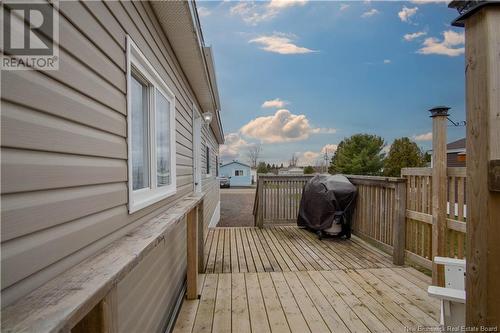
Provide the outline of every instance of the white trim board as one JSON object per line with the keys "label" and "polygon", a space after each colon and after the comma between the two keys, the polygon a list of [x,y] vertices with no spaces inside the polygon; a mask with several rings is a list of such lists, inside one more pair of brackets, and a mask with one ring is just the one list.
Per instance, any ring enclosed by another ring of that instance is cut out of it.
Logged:
{"label": "white trim board", "polygon": [[213,214],[210,220],[208,228],[213,228],[217,226],[217,225],[220,220],[220,199],[217,204]]}

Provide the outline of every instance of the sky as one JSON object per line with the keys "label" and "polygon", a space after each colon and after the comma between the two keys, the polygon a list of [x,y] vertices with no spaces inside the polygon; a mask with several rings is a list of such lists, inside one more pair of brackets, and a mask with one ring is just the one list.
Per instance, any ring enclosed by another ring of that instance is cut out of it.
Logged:
{"label": "sky", "polygon": [[[417,0],[401,2],[389,1],[272,1],[268,2],[204,1],[197,2],[205,43],[213,47],[218,87],[221,100],[221,115],[227,143],[221,147],[221,162],[236,160],[247,162],[247,148],[258,143],[262,146],[261,160],[270,163],[287,164],[293,154],[299,157],[299,165],[320,165],[326,152],[331,157],[340,141],[356,133],[365,133],[379,135],[385,140],[387,152],[394,139],[406,136],[414,140],[424,151],[432,148],[432,122],[427,110],[434,106],[443,105],[450,107],[451,120],[465,121],[464,30],[450,26],[450,22],[457,17],[457,11],[448,8],[446,2]],[[464,127],[455,127],[449,122],[448,142],[465,137]]]}

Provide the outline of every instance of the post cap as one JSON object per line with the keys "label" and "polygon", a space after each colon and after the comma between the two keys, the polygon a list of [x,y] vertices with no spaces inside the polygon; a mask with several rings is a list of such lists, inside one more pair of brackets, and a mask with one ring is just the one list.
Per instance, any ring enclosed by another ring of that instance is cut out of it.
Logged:
{"label": "post cap", "polygon": [[448,111],[450,108],[451,107],[442,106],[438,106],[433,108],[432,107],[429,111],[431,114],[431,118],[439,116],[449,116]]}
{"label": "post cap", "polygon": [[500,1],[491,0],[485,1],[487,0],[471,0],[467,1],[463,0],[454,0],[449,3],[448,8],[454,8],[459,12],[459,17],[452,21],[452,25],[458,27],[465,27],[465,20],[477,12],[482,8],[486,6],[493,6],[491,5],[500,6]]}

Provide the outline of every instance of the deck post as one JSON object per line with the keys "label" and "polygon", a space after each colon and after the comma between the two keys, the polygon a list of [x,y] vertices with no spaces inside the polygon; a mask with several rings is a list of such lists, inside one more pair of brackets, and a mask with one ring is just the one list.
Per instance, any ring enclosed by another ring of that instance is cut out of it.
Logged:
{"label": "deck post", "polygon": [[198,254],[198,220],[197,216],[198,212],[197,206],[187,213],[187,299],[189,300],[198,299]]}
{"label": "deck post", "polygon": [[[204,202],[202,199],[198,205],[196,209],[197,209],[197,213],[198,235],[198,273],[203,274],[205,269],[204,264],[204,243],[206,235],[205,233],[204,218]],[[220,202],[220,197],[219,200]]]}
{"label": "deck post", "polygon": [[[432,146],[433,150],[432,157],[432,259],[437,256],[444,256],[446,248],[447,216],[447,166],[446,143],[446,126],[449,107],[436,107],[430,110],[433,125],[432,136]],[[442,265],[438,265],[433,262],[432,269],[432,277],[433,285],[444,287],[444,269]]]}
{"label": "deck post", "polygon": [[465,26],[466,108],[467,136],[466,148],[467,156],[467,218],[466,229],[466,325],[470,327],[492,327],[500,324],[500,289],[498,283],[500,271],[500,122],[500,2],[480,2],[468,10],[460,8],[461,3],[457,1],[449,6],[458,6],[462,14],[453,24],[459,26]]}
{"label": "deck post", "polygon": [[118,310],[117,293],[117,288],[113,287],[102,300],[81,319],[75,326],[70,329],[62,329],[61,332],[68,331],[75,333],[84,333],[88,332],[105,333],[114,333],[118,332],[117,310]]}
{"label": "deck post", "polygon": [[396,265],[404,265],[405,253],[406,231],[406,181],[396,183],[395,194],[395,216],[393,222],[393,263]]}
{"label": "deck post", "polygon": [[263,187],[264,183],[263,178],[258,176],[257,179],[257,208],[255,217],[256,225],[257,227],[262,228],[263,226],[263,207],[264,203],[263,192]]}

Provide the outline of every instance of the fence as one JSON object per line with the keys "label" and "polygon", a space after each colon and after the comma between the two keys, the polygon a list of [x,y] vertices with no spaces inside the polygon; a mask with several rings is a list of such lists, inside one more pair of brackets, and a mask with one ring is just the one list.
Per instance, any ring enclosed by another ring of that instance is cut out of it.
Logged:
{"label": "fence", "polygon": [[289,175],[273,175],[259,174],[258,177],[256,194],[254,204],[254,213],[255,225],[260,227],[272,225],[296,223],[300,201],[302,194],[303,187],[313,175],[299,175],[295,176]]}
{"label": "fence", "polygon": [[404,258],[405,215],[406,206],[405,185],[405,179],[392,177],[358,176],[348,176],[349,180],[358,188],[358,195],[356,208],[352,225],[352,230],[354,234],[376,245],[385,251],[393,255],[393,260],[395,264],[404,264]]}
{"label": "fence", "polygon": [[[403,168],[401,174],[406,180],[407,209],[406,212],[406,254],[408,258],[430,269],[432,265],[432,197],[433,193],[432,188],[432,168]],[[446,255],[451,257],[464,258],[466,223],[466,198],[465,194],[466,178],[466,173],[465,168],[447,168],[447,182],[446,186],[447,194],[447,216]]]}

